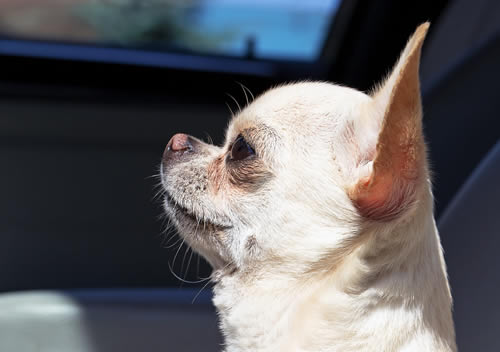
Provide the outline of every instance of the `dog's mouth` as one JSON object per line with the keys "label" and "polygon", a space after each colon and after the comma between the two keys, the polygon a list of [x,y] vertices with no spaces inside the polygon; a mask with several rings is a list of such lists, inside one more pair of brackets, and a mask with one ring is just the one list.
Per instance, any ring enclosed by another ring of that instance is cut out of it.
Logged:
{"label": "dog's mouth", "polygon": [[212,228],[215,230],[223,230],[227,229],[231,227],[228,223],[217,222],[211,219],[207,219],[205,216],[200,216],[190,209],[183,205],[178,201],[167,191],[165,194],[165,199],[168,207],[172,210],[175,217],[180,217],[196,224],[205,228]]}
{"label": "dog's mouth", "polygon": [[198,222],[199,220],[195,214],[187,208],[178,202],[167,192],[165,194],[165,199],[167,203],[169,208],[173,209],[175,214],[179,213],[195,222]]}

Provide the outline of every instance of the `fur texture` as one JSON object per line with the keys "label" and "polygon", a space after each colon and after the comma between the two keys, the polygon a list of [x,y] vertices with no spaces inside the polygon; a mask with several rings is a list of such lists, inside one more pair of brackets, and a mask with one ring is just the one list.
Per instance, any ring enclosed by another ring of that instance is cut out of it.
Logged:
{"label": "fur texture", "polygon": [[[424,23],[414,33],[390,76],[370,95],[349,88],[322,82],[304,82],[274,88],[259,97],[234,117],[228,128],[225,144],[220,147],[204,143],[191,137],[185,149],[175,151],[167,146],[162,167],[162,181],[166,192],[165,209],[186,241],[213,265],[214,301],[220,316],[220,325],[225,338],[225,351],[456,351],[451,308],[451,299],[441,247],[433,216],[433,203],[423,135],[418,73],[420,51],[428,26]],[[239,137],[248,142],[248,157],[240,160],[231,157],[231,151]]]}

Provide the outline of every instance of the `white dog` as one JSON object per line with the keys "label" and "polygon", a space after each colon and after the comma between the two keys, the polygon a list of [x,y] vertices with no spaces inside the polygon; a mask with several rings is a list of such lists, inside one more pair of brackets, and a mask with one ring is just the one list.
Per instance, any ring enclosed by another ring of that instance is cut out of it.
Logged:
{"label": "white dog", "polygon": [[162,180],[165,191],[165,209],[186,241],[213,265],[214,303],[218,311],[227,352],[240,351],[456,351],[451,299],[441,247],[433,216],[433,202],[422,127],[422,116],[418,72],[421,47],[428,28],[427,23],[420,26],[411,38],[389,77],[370,95],[346,87],[320,82],[305,82],[275,88],[262,95],[234,117],[228,129],[225,144],[221,147],[207,144],[187,135],[177,134],[169,142],[163,158]]}

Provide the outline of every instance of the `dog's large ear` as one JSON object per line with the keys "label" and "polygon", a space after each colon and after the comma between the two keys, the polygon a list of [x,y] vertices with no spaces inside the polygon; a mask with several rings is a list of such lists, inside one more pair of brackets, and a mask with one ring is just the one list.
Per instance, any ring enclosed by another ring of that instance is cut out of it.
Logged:
{"label": "dog's large ear", "polygon": [[406,46],[393,70],[387,79],[373,94],[373,105],[371,111],[379,114],[381,120],[379,124],[380,128],[375,148],[371,153],[371,168],[360,177],[349,191],[351,198],[358,209],[363,216],[372,220],[386,220],[394,217],[406,209],[413,203],[418,181],[425,169],[425,148],[422,131],[422,115],[419,80],[419,65],[421,48],[430,23],[424,23],[418,27]]}

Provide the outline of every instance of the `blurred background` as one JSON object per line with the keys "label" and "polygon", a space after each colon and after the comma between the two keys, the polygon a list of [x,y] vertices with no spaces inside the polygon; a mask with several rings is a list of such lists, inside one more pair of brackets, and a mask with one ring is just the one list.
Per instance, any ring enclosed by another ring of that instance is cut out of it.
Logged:
{"label": "blurred background", "polygon": [[229,93],[243,106],[247,102],[241,83],[256,96],[273,85],[298,80],[326,80],[367,91],[388,73],[415,27],[428,19],[432,23],[423,51],[421,74],[425,127],[434,173],[436,209],[454,297],[457,338],[461,351],[497,351],[500,311],[496,298],[500,293],[500,261],[496,252],[500,245],[499,180],[500,97],[497,90],[500,77],[500,2],[492,0],[379,1],[329,0],[1,0],[0,9],[0,239],[0,351],[97,351],[218,350],[219,339],[208,287],[200,292],[211,270],[204,261],[181,244],[175,232],[167,232],[157,188],[159,164],[164,147],[173,133],[184,132],[220,144],[231,110],[239,109]]}

